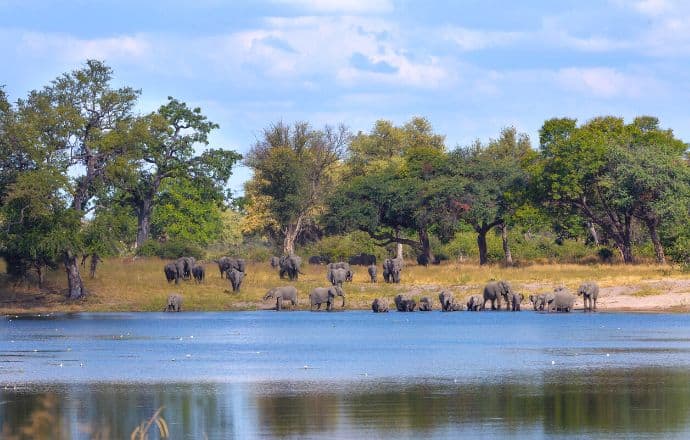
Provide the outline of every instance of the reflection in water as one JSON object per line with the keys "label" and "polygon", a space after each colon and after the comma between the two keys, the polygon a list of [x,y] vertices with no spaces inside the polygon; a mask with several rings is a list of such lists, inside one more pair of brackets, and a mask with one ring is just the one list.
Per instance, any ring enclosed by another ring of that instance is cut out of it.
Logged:
{"label": "reflection in water", "polygon": [[690,433],[690,371],[646,368],[627,370],[599,370],[592,374],[584,372],[540,373],[538,377],[522,377],[500,382],[476,383],[432,382],[414,385],[375,380],[336,385],[322,382],[201,385],[177,384],[133,385],[112,384],[64,385],[0,391],[0,435],[3,439],[46,438],[128,438],[131,431],[140,421],[149,417],[160,406],[164,406],[163,415],[170,425],[171,438],[243,438],[264,437],[287,438],[323,437],[336,438],[396,436],[450,438],[463,434],[541,436],[623,435],[627,438],[638,436],[688,437]]}

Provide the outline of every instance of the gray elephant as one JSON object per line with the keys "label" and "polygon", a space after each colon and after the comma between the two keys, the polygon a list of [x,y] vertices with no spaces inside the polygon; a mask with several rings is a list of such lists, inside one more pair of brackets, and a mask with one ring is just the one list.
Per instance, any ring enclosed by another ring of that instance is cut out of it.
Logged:
{"label": "gray elephant", "polygon": [[185,279],[192,279],[192,270],[196,260],[192,257],[179,257],[176,263],[178,271],[180,278]]}
{"label": "gray elephant", "polygon": [[165,307],[164,311],[169,312],[180,312],[182,305],[182,299],[183,301],[182,295],[178,294],[170,294],[167,299],[166,307]]}
{"label": "gray elephant", "polygon": [[164,266],[164,271],[166,278],[167,282],[169,283],[173,281],[174,281],[177,285],[179,281],[179,277],[176,264],[174,263],[169,263]]}
{"label": "gray elephant", "polygon": [[400,283],[400,275],[404,265],[404,260],[397,258],[392,259],[388,259],[384,260],[383,267],[383,274],[385,282],[390,283]]}
{"label": "gray elephant", "polygon": [[397,311],[402,312],[414,312],[417,305],[415,300],[408,296],[401,294],[395,296],[394,301]]}
{"label": "gray elephant", "polygon": [[205,270],[204,266],[199,265],[195,265],[192,269],[192,273],[194,280],[198,283],[204,282],[203,281],[205,277]]}
{"label": "gray elephant", "polygon": [[301,257],[294,255],[285,255],[280,258],[279,263],[280,272],[279,273],[280,278],[282,279],[286,276],[290,281],[297,280],[299,275],[303,272],[300,271],[301,263]]}
{"label": "gray elephant", "polygon": [[483,296],[477,295],[473,295],[468,298],[466,305],[468,311],[480,311],[484,309],[484,306],[485,302],[482,297]]}
{"label": "gray elephant", "polygon": [[272,256],[270,259],[270,265],[272,269],[277,269],[279,266],[280,258],[276,256]]}
{"label": "gray elephant", "polygon": [[241,272],[246,272],[246,261],[243,259],[224,256],[217,260],[215,260],[218,265],[221,277],[227,276],[229,270],[233,268]]}
{"label": "gray elephant", "polygon": [[186,268],[185,262],[182,258],[178,258],[175,262],[174,264],[175,264],[178,276],[178,280],[184,280],[185,278],[185,266]]}
{"label": "gray elephant", "polygon": [[318,287],[312,290],[309,296],[310,300],[310,306],[312,311],[316,306],[316,310],[320,310],[321,304],[326,304],[326,310],[328,311],[332,310],[336,296],[342,296],[342,308],[345,308],[345,295],[343,290],[340,286],[325,287]]}
{"label": "gray elephant", "polygon": [[489,282],[484,288],[483,292],[484,304],[484,308],[487,301],[491,301],[491,310],[501,310],[501,297],[505,300],[509,309],[510,305],[510,296],[512,293],[511,285],[506,281]]}
{"label": "gray elephant", "polygon": [[548,310],[548,306],[553,300],[555,296],[555,292],[545,292],[547,293],[539,294],[538,297],[537,310],[541,311]]}
{"label": "gray elephant", "polygon": [[263,298],[264,301],[271,299],[276,299],[276,310],[278,311],[282,310],[283,306],[283,302],[288,301],[290,302],[292,306],[291,308],[297,306],[298,302],[297,297],[297,289],[293,286],[284,286],[280,287],[276,287],[269,290]]}
{"label": "gray elephant", "polygon": [[577,295],[579,296],[583,296],[584,307],[584,311],[596,311],[596,304],[598,296],[599,290],[599,285],[595,282],[585,282],[578,288]]}
{"label": "gray elephant", "polygon": [[418,309],[421,312],[432,311],[433,309],[433,302],[431,298],[427,296],[420,298]]}
{"label": "gray elephant", "polygon": [[368,266],[367,270],[370,277],[370,282],[373,283],[377,283],[377,267],[375,264],[371,264],[373,265]]}
{"label": "gray elephant", "polygon": [[541,301],[538,294],[530,294],[528,297],[529,300],[533,307],[534,311],[537,311],[540,303],[541,303]]}
{"label": "gray elephant", "polygon": [[521,311],[521,303],[524,299],[524,295],[520,293],[514,292],[511,295],[510,299],[511,309],[513,311]]}
{"label": "gray elephant", "polygon": [[567,312],[571,312],[574,307],[574,303],[577,297],[571,293],[566,289],[562,287],[555,289],[552,299],[547,297],[545,309],[550,312],[556,311]]}
{"label": "gray elephant", "polygon": [[334,263],[330,263],[327,265],[327,269],[329,272],[334,270],[335,269],[342,269],[346,271],[346,277],[345,281],[351,282],[352,281],[354,272],[353,272],[351,267],[349,263],[343,262],[338,262]]}
{"label": "gray elephant", "polygon": [[230,268],[226,273],[226,278],[230,281],[231,287],[233,292],[239,292],[241,288],[242,283],[245,276],[245,273],[235,268]]}
{"label": "gray elephant", "polygon": [[389,311],[389,307],[388,302],[386,299],[382,298],[376,298],[372,303],[371,307],[373,312],[376,313],[386,313]]}
{"label": "gray elephant", "polygon": [[453,311],[453,307],[455,299],[452,293],[447,291],[441,291],[439,294],[439,301],[441,306],[441,310],[445,312]]}
{"label": "gray elephant", "polygon": [[328,278],[332,285],[337,285],[341,286],[347,280],[348,272],[346,269],[340,268],[336,268],[334,269],[330,269],[328,273]]}

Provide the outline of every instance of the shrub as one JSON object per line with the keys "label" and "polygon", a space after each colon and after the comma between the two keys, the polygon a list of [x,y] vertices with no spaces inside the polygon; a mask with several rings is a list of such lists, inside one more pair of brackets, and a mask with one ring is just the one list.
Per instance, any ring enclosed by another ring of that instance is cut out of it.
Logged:
{"label": "shrub", "polygon": [[166,242],[160,243],[153,240],[148,240],[138,249],[137,254],[144,256],[157,256],[164,259],[175,259],[184,256],[190,256],[199,259],[204,258],[204,250],[196,244],[183,242],[178,240],[171,240]]}

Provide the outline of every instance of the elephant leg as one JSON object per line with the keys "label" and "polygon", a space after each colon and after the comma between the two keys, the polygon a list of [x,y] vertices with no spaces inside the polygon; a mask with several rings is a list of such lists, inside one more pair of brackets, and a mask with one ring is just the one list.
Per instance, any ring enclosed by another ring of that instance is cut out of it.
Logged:
{"label": "elephant leg", "polygon": [[278,297],[276,300],[276,310],[278,311],[282,310],[282,298]]}
{"label": "elephant leg", "polygon": [[596,305],[596,298],[593,299],[594,303],[593,305],[593,309],[595,312],[597,308]]}

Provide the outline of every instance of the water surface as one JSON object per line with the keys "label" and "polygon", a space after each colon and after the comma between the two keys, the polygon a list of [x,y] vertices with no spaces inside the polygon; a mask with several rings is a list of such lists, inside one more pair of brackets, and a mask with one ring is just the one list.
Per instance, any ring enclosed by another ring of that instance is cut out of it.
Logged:
{"label": "water surface", "polygon": [[59,315],[0,319],[0,438],[127,438],[134,427],[160,407],[174,438],[456,438],[461,435],[475,437],[570,437],[690,438],[690,328],[686,315],[619,314],[467,313],[388,313],[231,312],[166,314],[156,313]]}

